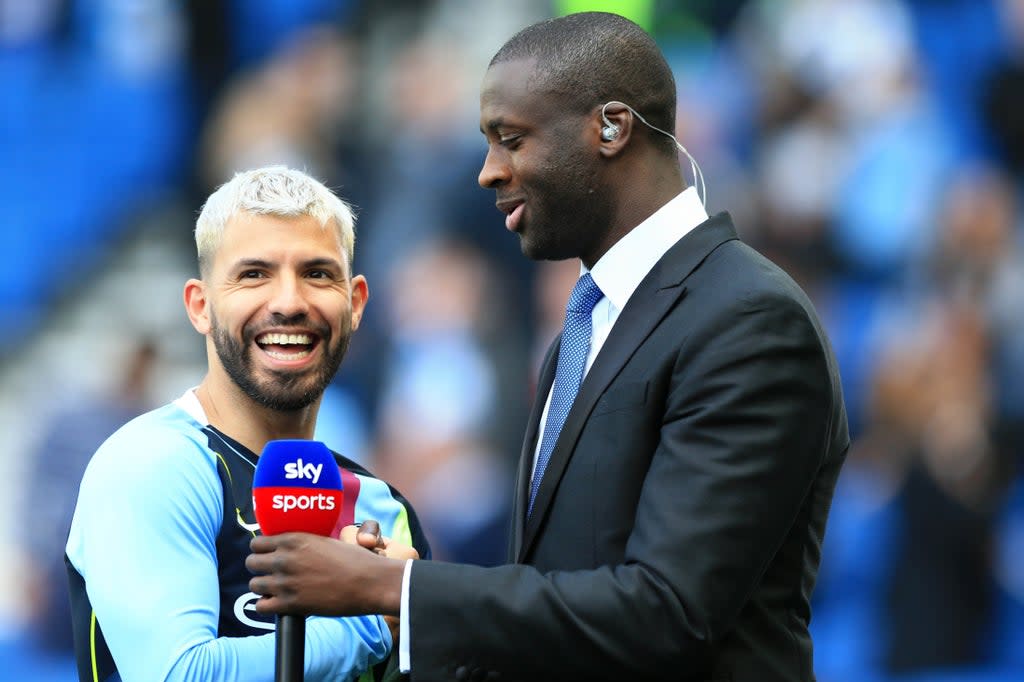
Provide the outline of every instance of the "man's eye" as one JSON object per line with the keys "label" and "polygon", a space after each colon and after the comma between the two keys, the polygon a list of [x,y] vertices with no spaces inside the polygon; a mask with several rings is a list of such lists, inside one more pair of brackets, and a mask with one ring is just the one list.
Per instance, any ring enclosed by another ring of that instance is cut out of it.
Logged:
{"label": "man's eye", "polygon": [[243,279],[256,279],[264,277],[264,275],[261,271],[257,270],[248,270],[241,273],[240,277]]}
{"label": "man's eye", "polygon": [[499,142],[503,147],[510,148],[514,148],[518,146],[521,140],[521,135],[515,134],[517,135],[510,135],[504,136],[499,138]]}
{"label": "man's eye", "polygon": [[331,273],[324,270],[314,270],[309,272],[308,277],[315,279],[329,279],[332,277]]}

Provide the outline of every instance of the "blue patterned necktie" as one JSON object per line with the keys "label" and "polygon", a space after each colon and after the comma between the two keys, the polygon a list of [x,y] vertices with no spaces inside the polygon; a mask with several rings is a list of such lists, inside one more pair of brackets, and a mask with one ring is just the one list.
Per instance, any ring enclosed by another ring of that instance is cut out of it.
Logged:
{"label": "blue patterned necktie", "polygon": [[592,327],[592,312],[595,305],[604,295],[587,272],[579,279],[569,297],[552,393],[540,449],[531,485],[527,517],[532,513],[533,505],[549,459],[581,383],[589,350]]}

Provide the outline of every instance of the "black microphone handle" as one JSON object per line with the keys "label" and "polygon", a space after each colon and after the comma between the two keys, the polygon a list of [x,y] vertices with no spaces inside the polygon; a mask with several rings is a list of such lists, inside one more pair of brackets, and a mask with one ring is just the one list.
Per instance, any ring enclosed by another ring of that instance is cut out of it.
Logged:
{"label": "black microphone handle", "polygon": [[275,666],[275,682],[302,682],[304,678],[304,665],[305,617],[296,615],[279,615],[277,619],[275,641],[276,645]]}

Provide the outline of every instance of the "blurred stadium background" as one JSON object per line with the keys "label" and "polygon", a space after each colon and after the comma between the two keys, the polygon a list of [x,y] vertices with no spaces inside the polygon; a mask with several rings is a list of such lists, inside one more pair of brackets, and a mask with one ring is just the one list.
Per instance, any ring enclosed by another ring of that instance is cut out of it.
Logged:
{"label": "blurred stadium background", "polygon": [[822,682],[1024,680],[1024,232],[1024,0],[695,0],[631,2],[459,0],[0,0],[0,207],[0,290],[5,331],[0,346],[0,482],[0,540],[6,548],[0,574],[0,680],[72,680],[61,552],[82,469],[96,445],[127,417],[176,397],[203,375],[203,345],[182,312],[181,285],[195,271],[191,229],[202,199],[235,170],[276,161],[305,168],[339,190],[359,211],[356,269],[369,276],[371,297],[367,315],[322,409],[319,437],[401,487],[422,515],[439,558],[491,564],[501,562],[511,474],[541,352],[557,331],[576,265],[526,262],[476,177],[485,149],[478,128],[477,88],[491,54],[516,30],[541,18],[583,9],[618,10],[649,28],[666,52],[679,82],[678,134],[707,174],[709,211],[730,210],[743,237],[784,266],[810,292],[827,323],[841,363],[855,443],[837,490],[815,602],[816,669]]}

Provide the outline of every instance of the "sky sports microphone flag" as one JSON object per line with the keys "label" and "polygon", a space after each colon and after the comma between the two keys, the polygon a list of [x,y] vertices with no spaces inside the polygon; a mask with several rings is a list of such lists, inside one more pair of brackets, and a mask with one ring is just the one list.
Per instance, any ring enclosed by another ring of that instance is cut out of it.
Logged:
{"label": "sky sports microphone flag", "polygon": [[[298,439],[283,439],[268,441],[259,457],[253,479],[253,497],[254,513],[263,535],[273,535],[289,532],[305,532],[328,537],[333,530],[342,510],[343,495],[341,473],[331,452],[323,442]],[[304,679],[305,620],[303,616],[290,614],[277,616],[275,632],[275,682],[300,682]]]}
{"label": "sky sports microphone flag", "polygon": [[328,537],[334,529],[342,509],[343,487],[338,465],[331,452],[323,442],[297,439],[270,440],[264,448],[258,460],[253,479],[253,500],[255,517],[264,535],[273,535],[289,532],[305,532]]}

